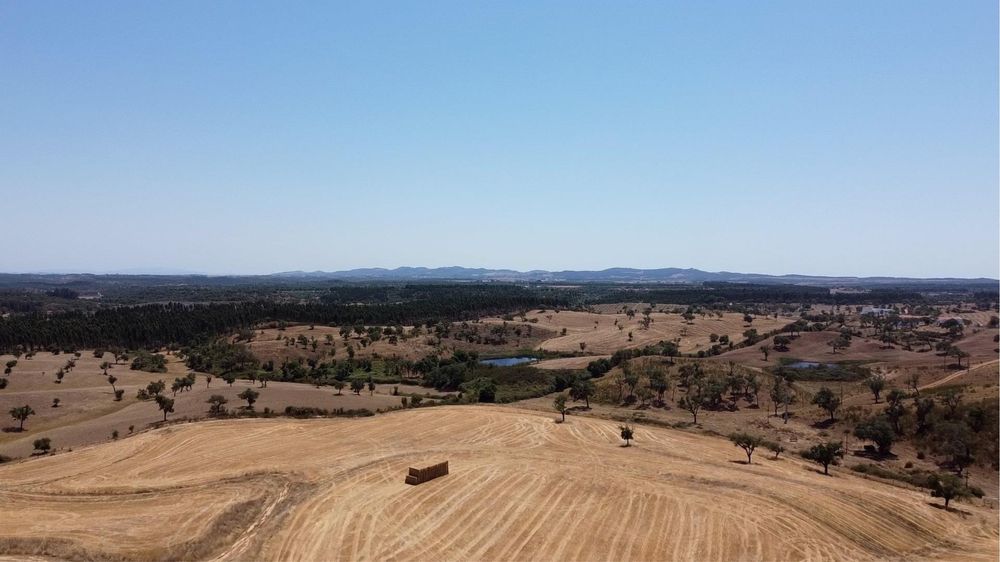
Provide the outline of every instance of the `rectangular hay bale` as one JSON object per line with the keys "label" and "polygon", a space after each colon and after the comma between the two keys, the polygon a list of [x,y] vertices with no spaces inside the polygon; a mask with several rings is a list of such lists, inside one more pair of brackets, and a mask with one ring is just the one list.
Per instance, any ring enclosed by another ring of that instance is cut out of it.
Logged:
{"label": "rectangular hay bale", "polygon": [[448,461],[447,461],[423,468],[419,468],[409,467],[408,474],[405,479],[405,484],[417,485],[441,476],[447,475],[449,471]]}

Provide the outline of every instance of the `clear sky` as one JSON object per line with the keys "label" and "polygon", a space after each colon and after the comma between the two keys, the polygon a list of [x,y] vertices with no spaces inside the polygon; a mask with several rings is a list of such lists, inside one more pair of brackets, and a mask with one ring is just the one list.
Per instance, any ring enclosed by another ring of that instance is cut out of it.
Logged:
{"label": "clear sky", "polygon": [[996,1],[664,2],[205,2],[0,2],[0,7],[0,197],[1,271],[185,270],[209,273],[246,273],[404,265],[566,269],[669,266],[762,273],[998,277],[998,17]]}

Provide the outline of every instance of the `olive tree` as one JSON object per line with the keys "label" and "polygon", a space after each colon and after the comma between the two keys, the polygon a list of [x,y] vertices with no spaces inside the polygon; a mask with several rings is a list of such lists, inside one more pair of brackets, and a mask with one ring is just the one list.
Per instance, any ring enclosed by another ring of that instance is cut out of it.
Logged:
{"label": "olive tree", "polygon": [[832,441],[815,445],[806,451],[802,453],[803,458],[819,463],[823,466],[825,475],[829,475],[828,468],[831,464],[837,464],[838,459],[844,455],[841,442]]}
{"label": "olive tree", "polygon": [[833,391],[826,387],[822,387],[814,396],[811,403],[818,406],[829,414],[831,422],[835,421],[835,413],[839,408],[842,402],[840,397],[836,395]]}
{"label": "olive tree", "polygon": [[930,477],[929,481],[932,497],[941,498],[945,500],[945,508],[948,509],[951,499],[958,499],[970,496],[970,490],[964,483],[962,479],[952,474],[935,474]]}
{"label": "olive tree", "polygon": [[19,422],[18,431],[23,431],[23,427],[25,422],[30,416],[35,414],[35,411],[28,405],[17,407],[15,407],[9,410],[9,413],[13,419]]}
{"label": "olive tree", "polygon": [[247,410],[253,410],[254,403],[256,402],[259,396],[259,392],[251,388],[247,388],[237,396],[241,399],[247,402]]}
{"label": "olive tree", "polygon": [[559,393],[553,401],[553,406],[556,411],[562,415],[561,422],[565,422],[566,406],[566,395]]}
{"label": "olive tree", "polygon": [[621,438],[625,441],[625,446],[628,447],[630,446],[630,442],[634,437],[634,430],[632,426],[627,423],[619,426],[620,434]]}
{"label": "olive tree", "polygon": [[729,435],[729,439],[734,445],[743,449],[747,456],[747,464],[752,464],[752,456],[756,448],[762,445],[764,441],[761,437],[743,432],[737,432]]}

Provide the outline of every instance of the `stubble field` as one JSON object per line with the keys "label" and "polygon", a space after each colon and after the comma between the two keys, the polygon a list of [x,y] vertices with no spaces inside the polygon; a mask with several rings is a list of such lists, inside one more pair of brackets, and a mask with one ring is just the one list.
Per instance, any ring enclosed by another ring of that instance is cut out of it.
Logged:
{"label": "stubble field", "polygon": [[[946,512],[923,493],[872,482],[836,469],[830,478],[798,459],[772,460],[759,453],[748,467],[741,451],[719,439],[664,429],[638,427],[634,447],[623,448],[614,422],[571,417],[565,424],[554,424],[553,417],[511,408],[459,406],[412,410],[362,419],[314,420],[227,420],[166,427],[119,441],[0,467],[0,554],[84,558],[161,559],[576,559],[740,560],[997,559],[996,513],[977,506],[957,504],[961,512]],[[402,483],[407,468],[445,460],[452,464],[449,475],[413,488]]]}

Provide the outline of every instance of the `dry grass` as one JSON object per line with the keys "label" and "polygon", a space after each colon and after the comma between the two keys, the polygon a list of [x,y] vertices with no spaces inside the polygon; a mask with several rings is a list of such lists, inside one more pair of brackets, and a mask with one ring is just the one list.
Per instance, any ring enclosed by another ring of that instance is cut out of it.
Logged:
{"label": "dry grass", "polygon": [[[185,376],[188,371],[181,361],[168,355],[168,373],[148,373],[130,370],[127,365],[121,364],[108,371],[118,378],[117,387],[125,390],[123,401],[115,402],[111,387],[98,367],[101,361],[87,350],[77,362],[77,367],[67,374],[61,384],[55,384],[53,373],[72,355],[40,353],[30,360],[21,359],[10,376],[8,388],[0,391],[0,428],[17,424],[6,413],[13,407],[29,404],[36,413],[25,424],[25,432],[0,432],[0,454],[17,457],[31,455],[33,441],[40,437],[50,437],[57,448],[75,447],[108,440],[115,429],[125,437],[131,424],[137,431],[163,418],[155,403],[136,399],[136,391],[150,382],[162,379],[169,385],[175,377]],[[290,383],[270,382],[266,388],[257,388],[261,395],[254,407],[259,411],[268,408],[279,411],[290,405],[332,410],[337,408],[377,410],[400,405],[399,396],[391,396],[392,385],[378,385],[373,396],[367,390],[355,397],[347,388],[338,396],[333,388]],[[229,401],[227,408],[238,408],[246,404],[236,396],[253,384],[242,379],[230,387],[216,377],[208,388],[204,375],[199,375],[192,391],[179,392],[175,397],[175,411],[169,418],[196,418],[205,416],[209,407],[205,401],[213,394],[224,395]],[[423,388],[402,386],[400,392],[424,392]],[[59,408],[51,407],[53,397],[61,400]],[[1,363],[12,356],[0,356]]]}
{"label": "dry grass", "polygon": [[[934,508],[926,495],[859,478],[842,469],[829,478],[795,458],[774,461],[757,456],[753,465],[739,464],[743,453],[723,440],[663,429],[637,427],[634,447],[621,448],[614,422],[570,416],[566,424],[553,424],[553,416],[500,407],[441,407],[352,420],[227,420],[164,428],[121,441],[0,467],[1,553],[121,559],[166,557],[289,560],[349,559],[522,560],[553,559],[768,560],[955,559],[997,559],[997,514],[976,506],[960,504],[963,515]],[[414,488],[402,483],[407,467],[449,460],[452,474]]]}
{"label": "dry grass", "polygon": [[[751,327],[762,333],[782,327],[795,320],[789,318],[757,317],[749,327],[744,324],[742,314],[725,313],[721,319],[713,315],[698,316],[689,324],[679,314],[655,312],[651,314],[652,322],[648,330],[641,327],[642,314],[638,312],[632,320],[624,313],[566,311],[556,312],[551,310],[546,312],[532,311],[526,315],[528,322],[535,320],[532,325],[556,335],[539,343],[539,349],[557,352],[581,352],[580,344],[585,343],[585,353],[600,354],[610,354],[620,349],[638,347],[680,339],[679,345],[681,352],[688,353],[711,347],[710,334],[727,335],[735,342],[743,341],[743,332]],[[494,318],[483,320],[487,322],[501,322]],[[620,310],[622,305],[614,305],[614,310]],[[512,324],[524,324],[518,320]],[[561,335],[564,328],[567,335]],[[633,336],[630,342],[629,333]]]}

